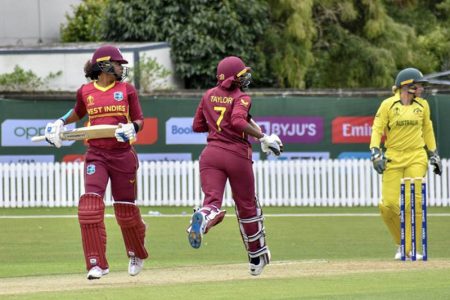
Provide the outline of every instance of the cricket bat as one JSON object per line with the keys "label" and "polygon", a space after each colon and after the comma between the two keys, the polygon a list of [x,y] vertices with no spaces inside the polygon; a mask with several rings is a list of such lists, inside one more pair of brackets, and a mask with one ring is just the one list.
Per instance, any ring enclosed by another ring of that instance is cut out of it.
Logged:
{"label": "cricket bat", "polygon": [[[115,131],[118,127],[118,125],[94,125],[92,126],[76,128],[71,130],[63,131],[59,134],[62,140],[80,140],[91,139],[106,138],[110,138],[115,137]],[[30,139],[34,142],[38,142],[45,141],[45,136],[35,136]]]}

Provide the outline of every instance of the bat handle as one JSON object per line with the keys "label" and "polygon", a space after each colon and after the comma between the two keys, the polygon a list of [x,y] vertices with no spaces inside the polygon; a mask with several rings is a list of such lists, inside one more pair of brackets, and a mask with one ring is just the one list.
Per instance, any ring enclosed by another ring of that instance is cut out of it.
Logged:
{"label": "bat handle", "polygon": [[44,141],[46,140],[45,136],[35,136],[31,138],[31,141],[35,142],[39,142]]}

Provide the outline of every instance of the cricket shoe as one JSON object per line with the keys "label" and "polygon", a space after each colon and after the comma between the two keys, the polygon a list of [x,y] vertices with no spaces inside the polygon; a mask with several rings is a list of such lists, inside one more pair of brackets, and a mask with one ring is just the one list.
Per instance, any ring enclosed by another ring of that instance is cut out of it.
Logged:
{"label": "cricket shoe", "polygon": [[128,272],[130,276],[135,276],[139,274],[143,268],[144,263],[144,259],[141,259],[135,256],[131,256],[129,260]]}
{"label": "cricket shoe", "polygon": [[196,211],[193,215],[191,219],[191,225],[189,229],[188,235],[188,239],[191,246],[196,249],[200,247],[201,245],[204,230],[205,224],[206,222],[205,217],[200,211]]}
{"label": "cricket shoe", "polygon": [[[423,260],[423,255],[419,253],[416,253],[416,260],[419,261]],[[407,257],[408,260],[411,260],[412,255],[411,251]]]}
{"label": "cricket shoe", "polygon": [[[401,260],[401,249],[402,248],[398,247],[397,251],[394,257],[395,260]],[[416,253],[416,260],[423,260],[423,255],[419,253]],[[410,251],[409,253],[405,259],[407,260],[411,260],[412,253]]]}
{"label": "cricket shoe", "polygon": [[89,271],[87,275],[87,278],[88,280],[99,279],[103,276],[108,274],[109,273],[109,269],[103,269],[98,266],[93,266]]}
{"label": "cricket shoe", "polygon": [[271,258],[271,254],[269,250],[267,253],[267,255],[261,255],[255,258],[251,258],[249,265],[249,271],[252,276],[257,276],[261,274],[264,268],[269,262]]}
{"label": "cricket shoe", "polygon": [[[144,259],[138,258],[140,257],[135,256],[135,252],[129,251],[128,254],[129,258],[128,273],[131,276],[135,276],[139,274],[142,271],[144,263]],[[145,245],[148,227],[148,224],[144,222],[143,218],[141,222],[145,225],[144,244]]]}
{"label": "cricket shoe", "polygon": [[398,247],[394,257],[394,260],[401,260],[401,248],[399,245]]}

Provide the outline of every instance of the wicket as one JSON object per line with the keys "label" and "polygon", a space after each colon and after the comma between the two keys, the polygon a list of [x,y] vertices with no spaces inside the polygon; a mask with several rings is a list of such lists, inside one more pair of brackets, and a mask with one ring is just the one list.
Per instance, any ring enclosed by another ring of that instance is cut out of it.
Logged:
{"label": "wicket", "polygon": [[410,198],[411,220],[411,260],[414,261],[416,260],[416,219],[415,212],[416,214],[415,191],[415,181],[421,181],[421,191],[422,199],[421,203],[422,209],[422,243],[423,261],[427,261],[427,228],[426,185],[426,179],[422,177],[412,178],[407,177],[401,179],[400,190],[401,190],[400,199],[400,224],[401,246],[400,244],[401,252],[401,260],[404,261],[406,260],[406,252],[405,247],[406,233],[405,222],[406,224],[405,193],[405,182],[410,181]]}

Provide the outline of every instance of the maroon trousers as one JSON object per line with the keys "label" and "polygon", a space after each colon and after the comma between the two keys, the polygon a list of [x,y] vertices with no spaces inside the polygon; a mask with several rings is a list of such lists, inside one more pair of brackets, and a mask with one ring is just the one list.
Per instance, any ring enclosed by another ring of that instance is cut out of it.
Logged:
{"label": "maroon trousers", "polygon": [[92,193],[97,194],[103,197],[105,192],[109,178],[111,182],[112,195],[115,201],[120,201],[135,202],[137,192],[136,179],[136,174],[139,163],[135,151],[131,148],[126,150],[122,149],[114,150],[107,150],[90,147],[86,153],[85,164],[85,193]]}
{"label": "maroon trousers", "polygon": [[97,265],[105,270],[109,267],[106,256],[106,231],[104,221],[104,204],[103,199],[108,181],[110,178],[112,193],[114,200],[114,210],[117,221],[121,229],[128,257],[135,256],[142,259],[148,258],[148,254],[145,248],[145,240],[146,226],[141,217],[139,209],[134,203],[136,198],[136,174],[138,166],[137,157],[133,149],[104,150],[90,147],[87,152],[85,162],[85,192],[80,199],[78,209],[78,217],[80,225],[84,253],[87,270]]}
{"label": "maroon trousers", "polygon": [[202,189],[205,194],[203,205],[204,207],[213,206],[220,209],[222,205],[223,196],[227,179],[229,180],[234,200],[239,217],[245,219],[256,216],[255,188],[254,181],[254,176],[252,166],[252,161],[220,147],[212,146],[208,145],[203,151],[200,158],[200,172]]}

